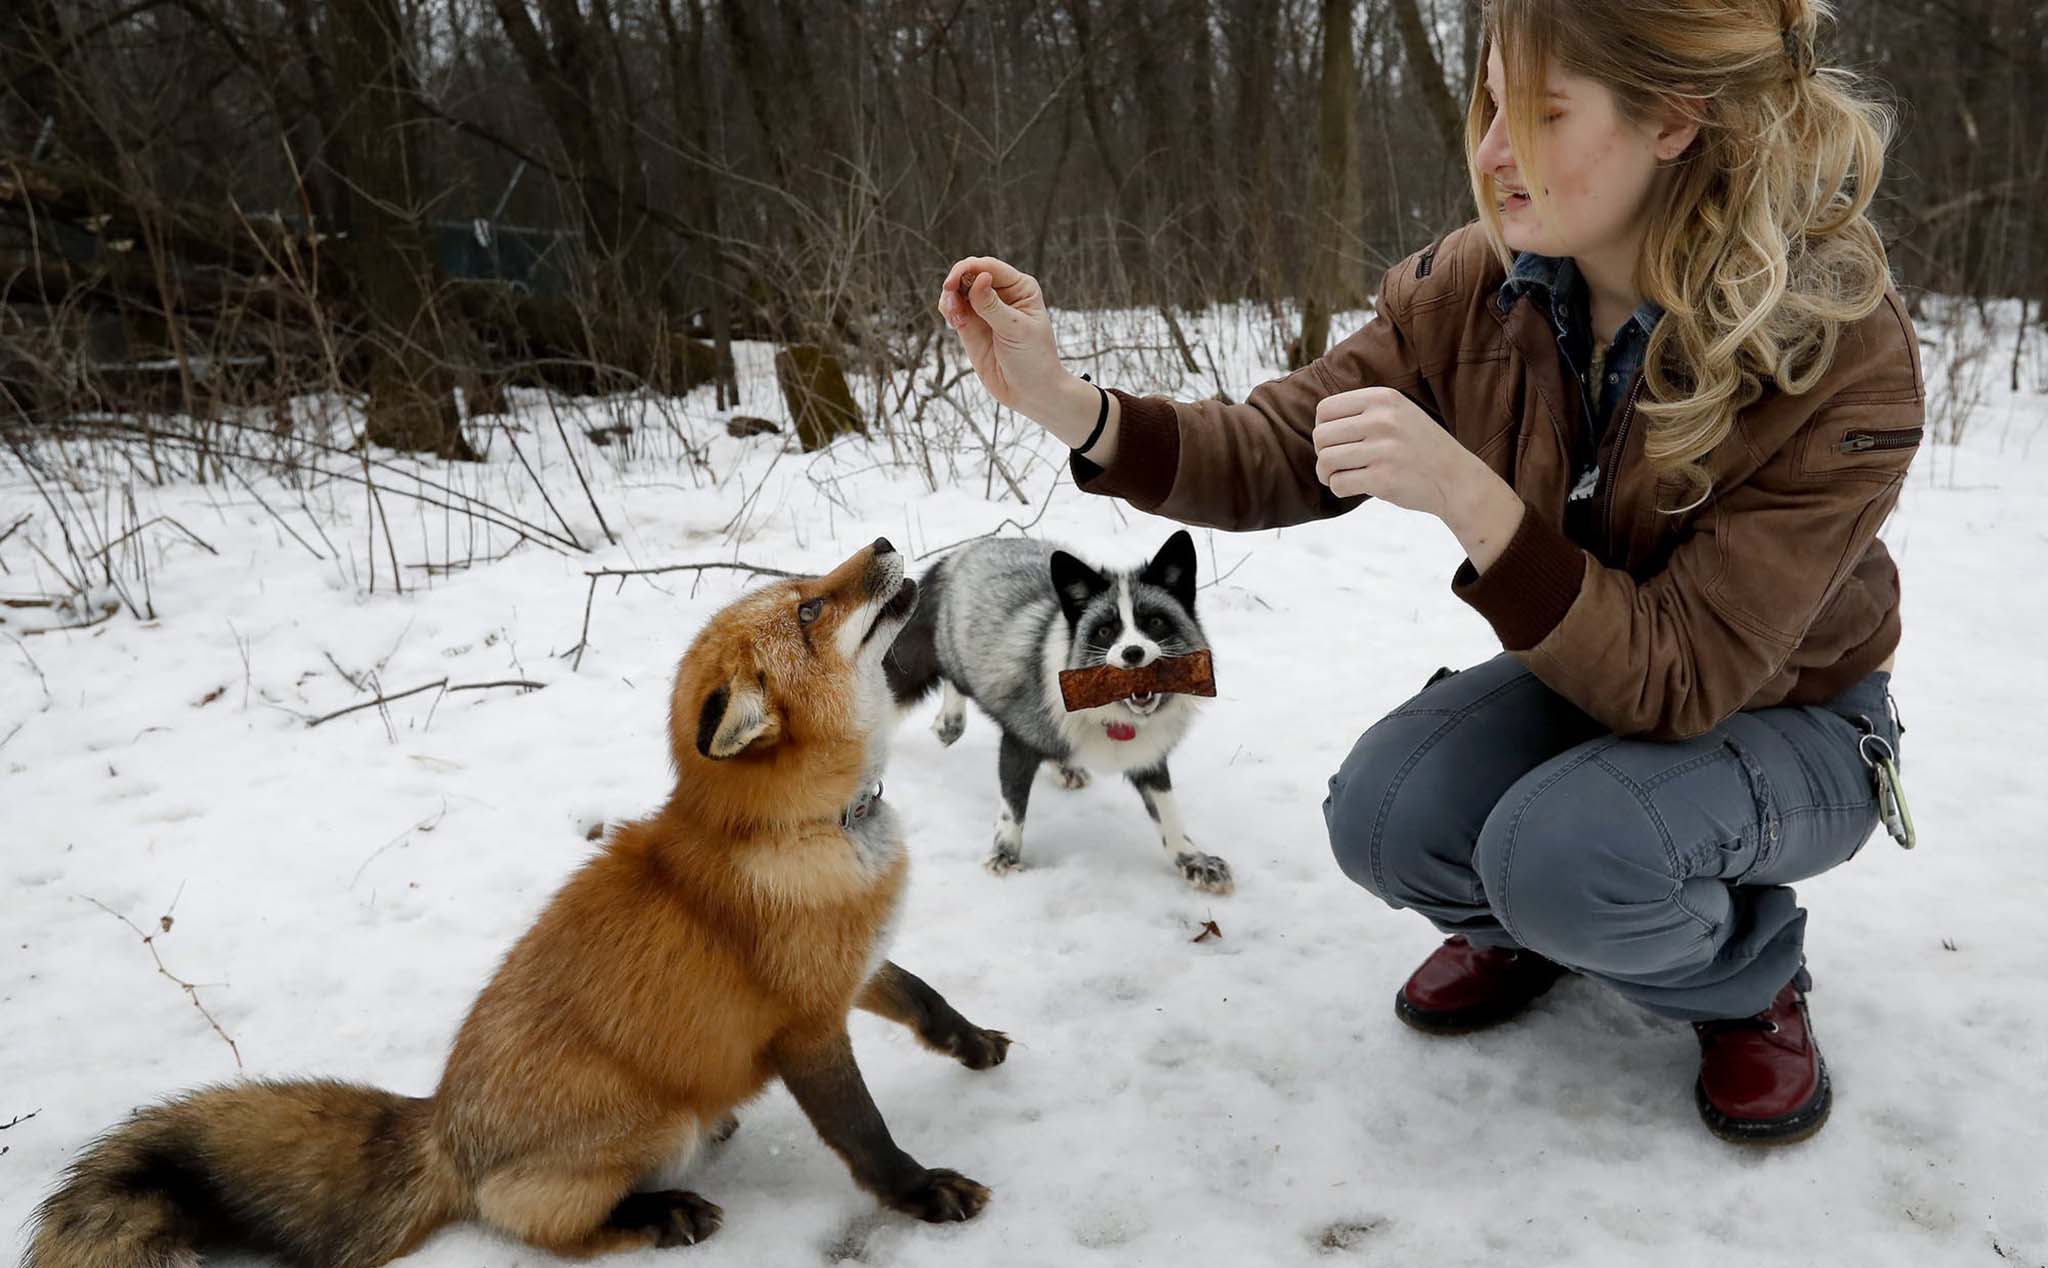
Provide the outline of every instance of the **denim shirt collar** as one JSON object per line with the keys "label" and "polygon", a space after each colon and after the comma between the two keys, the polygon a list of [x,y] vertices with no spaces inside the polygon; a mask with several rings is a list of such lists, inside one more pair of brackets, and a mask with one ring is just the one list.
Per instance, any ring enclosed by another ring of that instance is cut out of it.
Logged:
{"label": "denim shirt collar", "polygon": [[[1500,290],[1501,303],[1504,309],[1526,294],[1537,293],[1560,336],[1568,332],[1577,301],[1585,285],[1574,260],[1569,257],[1549,257],[1530,252],[1521,252],[1516,257]],[[1664,309],[1646,297],[1631,314],[1622,331],[1613,332],[1617,342],[1626,334],[1646,340],[1663,316]]]}

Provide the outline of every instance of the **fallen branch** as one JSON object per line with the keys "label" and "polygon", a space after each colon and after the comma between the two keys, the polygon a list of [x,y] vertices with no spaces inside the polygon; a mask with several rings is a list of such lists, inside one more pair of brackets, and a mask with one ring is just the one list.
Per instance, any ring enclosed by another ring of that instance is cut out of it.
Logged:
{"label": "fallen branch", "polygon": [[20,630],[20,635],[24,637],[57,632],[73,631],[87,629],[105,623],[120,611],[120,604],[109,602],[99,616],[93,619],[78,623]]}
{"label": "fallen branch", "polygon": [[772,568],[734,561],[693,564],[677,564],[647,568],[586,570],[585,575],[592,577],[629,577],[689,571],[694,572],[713,570],[736,570],[752,574],[783,578],[800,578],[816,575]]}
{"label": "fallen branch", "polygon": [[734,561],[667,565],[647,568],[586,570],[585,574],[590,580],[581,630],[578,643],[562,655],[573,654],[572,673],[580,668],[580,662],[588,641],[588,631],[596,584],[601,577],[623,578],[679,572],[701,572],[713,570],[734,570],[756,575],[784,578],[799,578],[812,575]]}
{"label": "fallen branch", "polygon": [[521,679],[514,679],[479,683],[458,684],[447,687],[450,693],[462,691],[513,687],[538,690],[546,687],[545,683]]}
{"label": "fallen branch", "polygon": [[[136,933],[150,953],[159,973],[185,991],[194,1006],[229,1047],[238,1069],[242,1068],[238,1047],[217,1021],[198,999],[196,986],[170,973],[163,964],[154,944],[154,935],[146,934],[127,917],[89,896],[82,896],[90,903],[118,919]],[[170,918],[167,914],[162,920],[165,931],[170,928]]]}
{"label": "fallen branch", "polygon": [[511,687],[526,689],[541,689],[547,684],[521,679],[451,685],[447,678],[443,678],[400,692],[387,695],[381,694],[370,700],[357,703],[336,711],[307,721],[308,729],[348,714],[372,707],[378,707],[431,690],[449,692]]}

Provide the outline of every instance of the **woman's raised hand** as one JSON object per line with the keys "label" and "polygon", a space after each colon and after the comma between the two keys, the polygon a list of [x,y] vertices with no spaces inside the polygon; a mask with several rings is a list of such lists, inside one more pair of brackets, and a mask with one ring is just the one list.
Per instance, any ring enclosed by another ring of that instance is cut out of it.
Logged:
{"label": "woman's raised hand", "polygon": [[1084,436],[1096,415],[1096,392],[1061,365],[1045,300],[1037,280],[999,258],[975,256],[962,259],[952,265],[938,299],[938,309],[959,336],[975,372],[991,395],[999,402],[1039,422],[1072,443],[1077,438],[1064,436],[1078,418]]}

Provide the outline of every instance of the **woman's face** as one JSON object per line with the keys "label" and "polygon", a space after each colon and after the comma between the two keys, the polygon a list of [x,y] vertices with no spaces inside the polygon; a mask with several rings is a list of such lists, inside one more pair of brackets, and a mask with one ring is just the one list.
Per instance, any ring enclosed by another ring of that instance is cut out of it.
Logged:
{"label": "woman's face", "polygon": [[1679,119],[1632,122],[1623,116],[1611,91],[1596,81],[1551,68],[1539,91],[1545,93],[1541,142],[1548,206],[1541,209],[1532,201],[1512,149],[1501,107],[1505,96],[1505,71],[1497,45],[1488,54],[1486,87],[1495,107],[1494,118],[1473,159],[1481,171],[1493,180],[1504,238],[1511,249],[1551,256],[1584,256],[1635,243],[1659,165],[1683,152],[1697,128]]}

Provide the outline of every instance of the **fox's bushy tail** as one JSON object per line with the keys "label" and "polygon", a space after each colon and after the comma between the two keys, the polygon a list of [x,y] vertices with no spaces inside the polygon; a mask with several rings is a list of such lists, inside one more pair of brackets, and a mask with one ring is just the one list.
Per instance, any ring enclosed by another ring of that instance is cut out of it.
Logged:
{"label": "fox's bushy tail", "polygon": [[367,1268],[398,1256],[467,1209],[465,1186],[433,1141],[430,1101],[334,1081],[248,1082],[205,1089],[141,1110],[88,1146],[35,1215],[23,1268],[197,1268],[201,1249],[243,1249],[319,1268]]}

